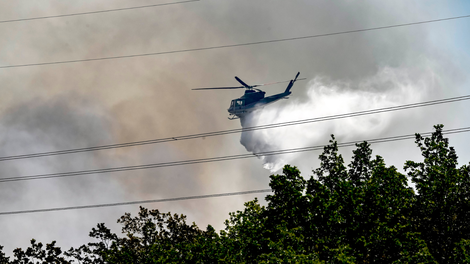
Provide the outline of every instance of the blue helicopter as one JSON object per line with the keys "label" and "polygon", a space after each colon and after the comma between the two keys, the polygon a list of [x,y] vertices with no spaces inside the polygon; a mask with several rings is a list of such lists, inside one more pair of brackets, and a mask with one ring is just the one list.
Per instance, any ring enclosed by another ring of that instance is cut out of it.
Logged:
{"label": "blue helicopter", "polygon": [[[237,99],[232,100],[230,106],[228,110],[230,120],[237,119],[255,110],[262,108],[266,105],[287,97],[287,96],[291,94],[290,90],[294,84],[298,80],[305,80],[306,78],[297,79],[301,72],[298,72],[294,79],[289,81],[285,81],[262,84],[254,85],[249,85],[244,82],[239,78],[235,76],[235,79],[243,86],[231,87],[224,87],[202,88],[191,89],[194,90],[203,90],[226,89],[239,89],[244,88],[246,89],[244,95]],[[265,92],[259,89],[255,88],[256,87],[275,84],[280,83],[290,82],[284,92],[266,97],[265,96]]]}

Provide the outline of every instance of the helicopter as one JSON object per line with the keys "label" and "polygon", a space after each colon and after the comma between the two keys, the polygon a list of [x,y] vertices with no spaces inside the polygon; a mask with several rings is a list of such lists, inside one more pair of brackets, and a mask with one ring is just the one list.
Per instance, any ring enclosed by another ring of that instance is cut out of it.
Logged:
{"label": "helicopter", "polygon": [[[294,84],[297,80],[305,80],[306,78],[297,79],[301,72],[298,72],[294,79],[289,81],[285,81],[262,84],[254,85],[249,85],[244,82],[239,78],[236,75],[235,78],[242,86],[232,87],[224,87],[202,88],[196,88],[191,90],[204,90],[227,89],[239,89],[244,88],[246,89],[244,95],[239,98],[232,100],[229,109],[228,107],[229,117],[227,117],[231,120],[237,119],[242,117],[248,113],[264,107],[266,105],[274,102],[284,98],[287,99],[287,96],[291,94],[291,89]],[[256,87],[275,84],[282,83],[286,82],[290,82],[283,93],[276,94],[266,97],[265,96],[265,92],[259,89],[255,88]]]}

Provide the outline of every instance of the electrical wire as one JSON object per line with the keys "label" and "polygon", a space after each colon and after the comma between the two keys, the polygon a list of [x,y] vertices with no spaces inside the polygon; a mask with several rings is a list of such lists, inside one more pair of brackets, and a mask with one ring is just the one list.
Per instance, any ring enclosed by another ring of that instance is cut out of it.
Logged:
{"label": "electrical wire", "polygon": [[210,132],[204,133],[194,134],[156,139],[115,144],[97,146],[64,150],[17,155],[6,156],[0,157],[0,161],[16,160],[67,154],[112,149],[136,146],[161,143],[180,140],[184,140],[208,137],[224,135],[267,129],[304,124],[327,121],[338,119],[354,117],[388,112],[415,108],[440,104],[456,102],[470,99],[470,95],[461,96],[429,101],[382,108],[361,111],[349,113],[313,118],[286,122],[235,129]]}
{"label": "electrical wire", "polygon": [[401,27],[430,23],[467,18],[469,19],[470,15],[466,15],[464,16],[460,16],[438,19],[422,21],[407,23],[376,27],[361,29],[351,30],[305,36],[286,38],[269,40],[253,42],[206,47],[185,49],[177,50],[156,52],[150,53],[136,54],[107,57],[72,60],[48,62],[21,64],[0,66],[0,69],[24,67],[35,66],[39,66],[72,63],[96,61],[110,60],[119,59],[161,55],[166,54],[171,54],[191,52],[238,47],[264,44],[271,43],[291,41],[309,39],[314,38],[331,36],[354,33],[378,30]]}
{"label": "electrical wire", "polygon": [[[128,171],[166,167],[188,165],[203,163],[215,162],[233,160],[268,156],[289,154],[323,149],[327,145],[315,146],[280,150],[260,152],[249,154],[244,154],[198,159],[180,161],[149,164],[142,165],[118,167],[99,169],[57,173],[42,174],[23,176],[0,178],[0,183],[33,180],[37,180],[87,175],[92,174],[97,174]],[[410,139],[414,139],[416,134],[412,134],[408,135],[405,135],[381,138],[366,140],[368,143],[372,144],[396,141]],[[464,127],[455,129],[443,130],[443,134],[452,134],[470,132],[470,127]],[[364,140],[359,141],[355,141],[344,143],[338,143],[338,147],[348,147],[363,142]],[[429,136],[434,132],[427,132],[425,133],[419,133],[423,136]]]}
{"label": "electrical wire", "polygon": [[0,21],[0,23],[7,23],[25,21],[38,20],[42,19],[57,18],[74,16],[85,15],[101,13],[113,12],[120,11],[146,8],[164,6],[170,5],[187,3],[201,1],[199,0],[186,0],[188,1],[184,1],[165,3],[157,4],[141,6],[129,7],[114,9],[103,10],[78,13],[68,14],[56,15],[39,17],[27,18],[18,19],[6,20]]}
{"label": "electrical wire", "polygon": [[271,192],[271,189],[263,189],[259,190],[255,190],[238,192],[225,193],[205,195],[192,196],[172,198],[160,199],[150,200],[136,201],[116,203],[101,204],[78,206],[63,207],[40,209],[26,210],[12,211],[0,212],[0,215],[11,215],[31,213],[49,212],[56,211],[61,211],[83,209],[100,208],[118,206],[139,204],[154,203],[171,202],[176,201],[191,200],[208,198],[223,197],[241,195],[261,193]]}
{"label": "electrical wire", "polygon": [[[128,205],[152,203],[171,202],[176,201],[191,200],[208,198],[223,197],[250,194],[272,192],[272,189],[263,189],[259,190],[253,190],[249,191],[225,193],[205,195],[191,196],[173,198],[169,198],[148,200],[101,204],[77,206],[62,207],[39,209],[11,211],[0,212],[0,215],[12,215],[32,213],[36,213],[58,211],[99,208],[108,207]],[[302,148],[269,152],[265,152],[263,154],[254,154],[257,156],[262,156],[284,154],[305,151],[317,150],[322,148],[325,146],[313,146],[315,147]],[[369,144],[396,141],[414,138],[417,135],[405,135],[401,136],[397,136],[368,140]],[[464,128],[445,130],[444,129],[443,134],[450,134],[461,133],[470,131],[470,127]],[[352,146],[363,141],[353,141],[355,142],[339,143],[337,147],[343,147]],[[432,132],[428,132],[420,134],[423,136],[428,136],[432,134]]]}

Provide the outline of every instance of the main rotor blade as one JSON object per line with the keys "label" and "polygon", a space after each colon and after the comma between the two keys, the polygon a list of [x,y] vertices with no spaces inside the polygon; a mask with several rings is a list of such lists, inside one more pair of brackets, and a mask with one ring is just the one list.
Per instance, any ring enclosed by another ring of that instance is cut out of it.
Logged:
{"label": "main rotor blade", "polygon": [[245,88],[244,86],[240,86],[238,87],[220,87],[204,88],[196,88],[191,90],[207,90],[222,89],[240,89]]}
{"label": "main rotor blade", "polygon": [[250,89],[252,88],[253,87],[248,85],[236,76],[235,75],[235,79],[245,87],[249,89]]}
{"label": "main rotor blade", "polygon": [[[230,87],[221,87],[203,88],[196,88],[191,90],[210,90],[229,89],[240,89],[244,88],[251,89],[255,87],[270,85],[282,83],[286,83],[291,81],[292,80],[286,81],[274,82],[262,84],[259,84],[251,86],[248,85],[239,78],[235,76],[235,78],[238,82],[242,84],[244,86]],[[293,81],[306,80],[306,78],[303,78],[297,79],[300,73],[298,73]]]}
{"label": "main rotor blade", "polygon": [[[276,84],[283,83],[287,83],[291,81],[289,80],[287,81],[274,82],[268,83],[255,85],[251,86],[253,87],[263,86]],[[302,79],[297,79],[297,81],[302,80],[306,80],[306,78],[300,78]]]}

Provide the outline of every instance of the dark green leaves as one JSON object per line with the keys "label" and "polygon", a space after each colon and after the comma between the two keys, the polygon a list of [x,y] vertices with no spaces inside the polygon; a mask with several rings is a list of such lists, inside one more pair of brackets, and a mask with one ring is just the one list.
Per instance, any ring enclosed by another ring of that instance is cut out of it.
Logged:
{"label": "dark green leaves", "polygon": [[405,167],[412,180],[416,185],[417,192],[416,201],[413,212],[414,225],[417,231],[421,233],[428,246],[431,253],[439,263],[450,263],[462,258],[457,254],[466,254],[465,250],[455,251],[456,244],[462,246],[462,241],[470,238],[470,180],[468,166],[457,168],[457,156],[453,147],[449,147],[448,139],[443,137],[442,132],[443,125],[436,125],[436,130],[429,139],[416,134],[416,142],[422,153],[424,161],[420,162],[407,161]]}

